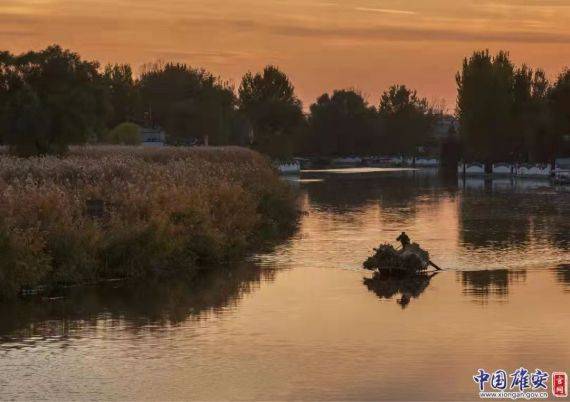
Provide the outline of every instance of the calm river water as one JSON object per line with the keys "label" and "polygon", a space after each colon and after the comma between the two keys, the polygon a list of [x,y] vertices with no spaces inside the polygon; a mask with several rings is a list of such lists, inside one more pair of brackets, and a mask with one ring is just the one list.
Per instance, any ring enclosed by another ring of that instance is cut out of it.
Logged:
{"label": "calm river water", "polygon": [[[354,169],[343,171],[308,171],[291,184],[299,187],[304,215],[297,233],[271,253],[258,255],[233,270],[211,273],[192,285],[181,280],[174,283],[114,284],[96,288],[76,289],[61,300],[0,305],[0,399],[140,399],[157,400],[290,399],[329,400],[478,400],[477,387],[472,378],[478,368],[513,370],[521,366],[548,371],[570,371],[570,192],[541,181],[500,179],[496,180],[444,178],[431,171],[402,171],[370,169]],[[380,284],[365,280],[372,275],[359,269],[362,262],[380,242],[393,241],[403,229],[430,252],[432,259],[447,270],[417,283],[386,282]]]}

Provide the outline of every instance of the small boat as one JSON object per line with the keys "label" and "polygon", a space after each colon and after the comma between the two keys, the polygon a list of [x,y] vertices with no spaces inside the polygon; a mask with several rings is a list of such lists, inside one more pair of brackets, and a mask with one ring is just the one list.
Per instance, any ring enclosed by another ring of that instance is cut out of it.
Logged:
{"label": "small boat", "polygon": [[414,275],[426,271],[430,265],[438,270],[441,269],[431,262],[429,257],[429,253],[421,248],[417,243],[411,243],[399,250],[395,249],[391,244],[383,244],[374,249],[374,254],[363,263],[364,269],[395,275]]}

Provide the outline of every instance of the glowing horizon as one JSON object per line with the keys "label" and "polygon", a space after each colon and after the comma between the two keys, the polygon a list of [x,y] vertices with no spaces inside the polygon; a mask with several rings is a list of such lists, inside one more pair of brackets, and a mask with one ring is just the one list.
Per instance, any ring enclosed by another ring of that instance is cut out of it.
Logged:
{"label": "glowing horizon", "polygon": [[477,49],[508,50],[516,63],[544,68],[552,80],[570,63],[570,2],[562,0],[470,0],[459,3],[451,0],[427,0],[420,3],[403,0],[347,0],[343,1],[307,0],[198,0],[194,1],[174,0],[155,1],[141,0],[3,0],[0,10],[0,48],[18,53],[56,43],[80,53],[83,58],[108,63],[130,63],[136,72],[145,63],[159,60],[183,62],[196,67],[201,67],[237,85],[245,72],[261,70],[265,64],[276,64],[290,76],[306,108],[322,93],[343,88],[358,88],[371,104],[377,104],[380,93],[393,83],[404,83],[432,101],[444,100],[449,110],[455,107],[455,74],[464,58]]}

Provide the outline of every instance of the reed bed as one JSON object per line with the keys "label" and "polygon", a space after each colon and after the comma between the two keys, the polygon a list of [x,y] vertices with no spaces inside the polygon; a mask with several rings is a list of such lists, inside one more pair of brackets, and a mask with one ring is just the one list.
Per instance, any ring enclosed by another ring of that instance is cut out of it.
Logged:
{"label": "reed bed", "polygon": [[289,187],[280,180],[266,158],[252,151],[236,147],[206,148],[153,148],[110,146],[74,147],[66,157],[47,156],[23,159],[0,153],[0,295],[14,295],[23,289],[43,285],[54,285],[92,282],[108,278],[141,276],[178,270],[195,271],[201,267],[230,261],[294,224],[296,216],[294,197]]}

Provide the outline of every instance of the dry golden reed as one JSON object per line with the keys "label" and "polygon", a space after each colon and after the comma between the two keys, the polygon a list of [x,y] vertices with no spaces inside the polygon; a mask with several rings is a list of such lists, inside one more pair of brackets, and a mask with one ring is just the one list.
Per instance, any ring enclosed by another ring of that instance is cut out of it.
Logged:
{"label": "dry golden reed", "polygon": [[104,278],[139,276],[175,269],[194,270],[198,267],[226,261],[242,254],[253,245],[293,223],[296,215],[293,196],[288,186],[280,180],[266,158],[255,152],[239,147],[199,148],[171,147],[155,148],[109,146],[74,147],[66,157],[45,156],[24,159],[4,154],[0,155],[0,293],[11,295],[24,288],[45,284],[66,284],[96,281]]}

